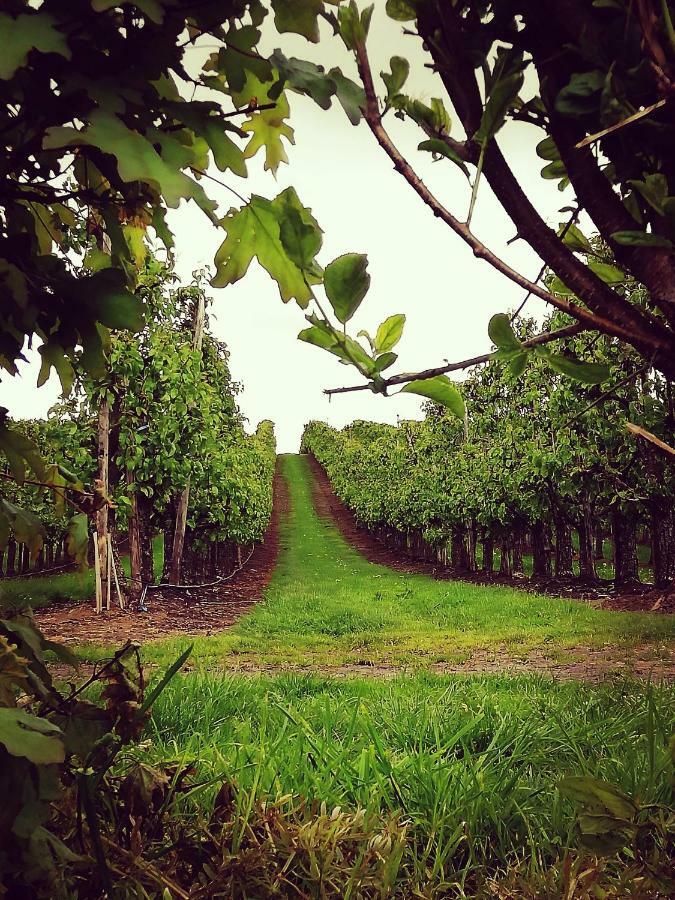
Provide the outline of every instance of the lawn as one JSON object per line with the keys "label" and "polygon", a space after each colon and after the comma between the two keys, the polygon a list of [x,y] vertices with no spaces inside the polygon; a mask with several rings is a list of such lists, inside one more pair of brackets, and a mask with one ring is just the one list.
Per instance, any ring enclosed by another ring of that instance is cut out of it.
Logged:
{"label": "lawn", "polygon": [[[397,877],[405,879],[405,896],[477,896],[477,873],[543,885],[567,848],[576,846],[574,809],[556,790],[556,782],[568,774],[606,779],[643,803],[668,803],[670,798],[668,739],[675,725],[675,688],[616,683],[593,687],[577,683],[558,684],[535,677],[442,677],[423,674],[388,681],[295,676],[268,678],[195,674],[174,680],[156,704],[144,747],[144,758],[185,764],[197,760],[197,777],[208,785],[192,797],[199,808],[209,809],[222,778],[236,784],[236,821],[243,832],[256,801],[286,799],[281,808],[297,808],[303,798],[322,801],[326,809],[365,810],[367,823],[363,846],[394,820],[405,835]],[[531,896],[523,891],[501,896]]]}
{"label": "lawn", "polygon": [[[426,576],[405,574],[371,563],[346,543],[334,525],[319,518],[312,503],[310,472],[306,458],[288,455],[282,458],[282,469],[290,490],[290,516],[281,524],[281,554],[264,601],[230,630],[219,635],[195,638],[193,664],[196,668],[270,666],[333,666],[379,664],[416,668],[435,663],[464,661],[476,650],[524,657],[535,648],[558,655],[568,648],[581,647],[652,645],[655,658],[667,652],[675,633],[673,617],[599,610],[583,602],[542,596],[508,587],[435,580]],[[146,645],[145,656],[149,662],[165,664],[187,646],[188,638],[175,638]],[[83,648],[85,655],[98,655],[98,648]]]}

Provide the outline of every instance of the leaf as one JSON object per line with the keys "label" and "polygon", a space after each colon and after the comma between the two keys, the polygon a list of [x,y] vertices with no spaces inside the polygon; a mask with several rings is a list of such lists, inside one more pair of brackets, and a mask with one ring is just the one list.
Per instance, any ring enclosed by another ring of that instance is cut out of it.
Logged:
{"label": "leaf", "polygon": [[390,60],[391,73],[381,72],[381,76],[387,88],[387,97],[388,101],[400,93],[404,85],[408,78],[410,70],[410,64],[408,60],[399,56],[392,56]]}
{"label": "leaf", "polygon": [[0,742],[12,756],[24,758],[37,765],[61,764],[65,758],[65,750],[61,737],[60,729],[45,719],[32,715],[21,709],[9,708],[0,708]]}
{"label": "leaf", "polygon": [[624,271],[613,265],[599,260],[591,259],[588,263],[589,267],[600,279],[609,284],[622,284],[626,282],[628,277]]}
{"label": "leaf", "polygon": [[144,325],[143,306],[142,301],[127,289],[124,273],[120,269],[108,268],[87,277],[76,280],[77,293],[87,300],[97,320],[106,327],[136,332],[141,330]]}
{"label": "leaf", "polygon": [[517,378],[521,376],[526,368],[529,357],[529,353],[525,350],[521,351],[513,354],[513,355],[508,362],[508,368],[511,375],[515,378]]}
{"label": "leaf", "polygon": [[[116,157],[119,176],[125,182],[141,181],[150,184],[161,194],[168,206],[176,208],[182,198],[193,198],[204,211],[213,219],[214,204],[208,199],[202,187],[180,170],[178,166],[165,161],[148,139],[138,132],[130,129],[115,115],[102,109],[97,109],[90,114],[88,127],[81,131],[68,127],[53,127],[46,130],[43,145],[44,149],[59,149],[69,146],[93,146],[104,152]],[[163,135],[168,147],[169,136]],[[180,147],[177,141],[173,141],[173,147]]]}
{"label": "leaf", "polygon": [[56,20],[44,13],[22,14],[14,18],[5,13],[0,13],[0,45],[2,49],[0,56],[0,80],[10,80],[17,70],[26,65],[29,53],[33,50],[43,53],[56,53],[69,60],[72,55],[64,34],[58,30]]}
{"label": "leaf", "polygon": [[387,0],[386,5],[386,13],[391,19],[402,22],[414,20],[416,17],[416,10],[415,8],[416,0]]}
{"label": "leaf", "polygon": [[326,294],[339,321],[344,324],[349,321],[364,298],[370,286],[370,277],[367,271],[368,258],[366,254],[349,253],[338,257],[326,267],[324,275],[324,285]]}
{"label": "leaf", "polygon": [[329,73],[336,86],[336,96],[348,118],[352,125],[358,125],[363,115],[363,110],[366,104],[366,96],[363,87],[342,74],[338,68],[332,68]]}
{"label": "leaf", "polygon": [[641,231],[626,230],[615,232],[610,236],[616,243],[625,246],[630,246],[660,248],[672,249],[673,244],[668,238],[658,235]]}
{"label": "leaf", "polygon": [[560,159],[560,155],[556,145],[552,137],[549,136],[538,143],[536,147],[536,153],[541,158],[550,161],[554,161]]}
{"label": "leaf", "polygon": [[490,92],[482,114],[480,126],[474,137],[479,144],[484,145],[497,133],[504,123],[508,111],[514,103],[523,84],[524,80],[523,70],[519,69],[497,79]]}
{"label": "leaf", "polygon": [[335,345],[337,341],[336,336],[330,332],[315,325],[314,325],[298,333],[298,340],[312,344],[323,349],[329,349]]}
{"label": "leaf", "polygon": [[490,320],[488,327],[488,334],[493,343],[498,349],[507,351],[518,350],[522,348],[522,344],[514,332],[509,316],[503,313],[500,313],[493,316]]}
{"label": "leaf", "polygon": [[440,139],[430,139],[421,142],[418,146],[418,150],[427,151],[437,156],[442,156],[454,162],[463,172],[467,177],[471,176],[468,168],[457,152],[444,141]]}
{"label": "leaf", "polygon": [[322,236],[321,231],[313,220],[311,222],[305,221],[299,209],[289,205],[284,209],[284,213],[280,218],[280,240],[290,259],[302,270],[311,270],[316,266],[315,258],[322,245]]}
{"label": "leaf", "polygon": [[[294,144],[294,130],[284,121],[291,115],[286,95],[282,91],[275,101],[275,107],[254,113],[242,125],[242,130],[251,134],[251,138],[244,151],[244,159],[252,158],[261,148],[265,148],[265,160],[264,169],[275,173],[282,162],[288,162],[288,158],[281,138],[287,139],[289,143]],[[238,103],[244,100],[247,104],[253,96],[262,104],[268,100],[270,87],[262,85],[254,76],[249,74],[244,92],[236,98]]]}
{"label": "leaf", "polygon": [[336,92],[336,84],[332,77],[325,72],[324,68],[309,61],[293,58],[287,59],[280,49],[276,49],[270,58],[271,62],[280,73],[287,86],[292,90],[300,94],[311,97],[322,109],[330,109],[332,98]]}
{"label": "leaf", "polygon": [[[312,296],[311,284],[320,282],[320,277],[311,270],[304,273],[288,254],[282,242],[280,225],[289,215],[289,207],[297,210],[304,224],[312,227],[315,232],[321,232],[318,225],[308,209],[302,206],[293,188],[288,188],[271,201],[253,194],[249,204],[239,210],[231,210],[221,223],[227,232],[227,237],[215,255],[216,273],[210,284],[215,287],[223,287],[239,280],[245,274],[254,256],[278,284],[283,302],[295,298],[301,307],[306,307]],[[287,224],[286,239],[291,240],[289,228]],[[310,232],[305,232],[306,241]],[[307,253],[307,244],[302,252]]]}
{"label": "leaf", "polygon": [[568,84],[559,93],[555,101],[555,108],[560,114],[576,117],[587,114],[596,110],[600,102],[599,94],[605,83],[605,74],[598,69],[586,72],[573,74]]}
{"label": "leaf", "polygon": [[398,354],[391,352],[384,352],[376,358],[374,369],[374,373],[378,374],[385,370],[395,363],[398,358]]}
{"label": "leaf", "polygon": [[325,9],[322,0],[272,0],[271,5],[275,15],[275,26],[280,33],[290,32],[302,35],[315,44],[319,39],[318,15]]}
{"label": "leaf", "polygon": [[151,20],[157,24],[162,24],[164,19],[164,10],[161,4],[158,0],[92,0],[92,8],[97,11],[106,11],[112,8],[126,4],[135,6],[139,9]]}
{"label": "leaf", "polygon": [[37,517],[30,511],[16,505],[4,498],[0,498],[0,508],[8,520],[13,531],[16,542],[26,544],[29,548],[31,556],[35,556],[43,546],[45,535],[45,529]]}
{"label": "leaf", "polygon": [[354,51],[359,44],[363,44],[366,40],[374,6],[365,7],[361,13],[354,0],[350,0],[349,5],[341,5],[338,10],[338,24],[339,32],[347,49]]}
{"label": "leaf", "polygon": [[661,215],[664,215],[664,204],[668,197],[668,182],[666,176],[661,173],[654,173],[646,176],[643,181],[637,180],[628,180],[628,183],[634,187],[654,210]]}
{"label": "leaf", "polygon": [[[610,375],[609,367],[605,364],[583,361],[559,354],[547,352],[544,357],[552,368],[561,374],[566,375],[574,380],[590,385],[600,384],[608,379]],[[537,348],[540,356],[543,348]]]}
{"label": "leaf", "polygon": [[0,450],[5,454],[14,478],[20,483],[25,479],[26,469],[26,462],[39,479],[43,477],[45,470],[45,464],[36,444],[30,439],[16,430],[0,423]]}
{"label": "leaf", "polygon": [[559,231],[559,236],[564,230],[563,243],[574,251],[588,254],[592,254],[593,250],[590,243],[581,230],[576,224],[573,223],[566,226],[561,224]]}
{"label": "leaf", "polygon": [[83,513],[79,513],[74,515],[69,519],[66,536],[66,544],[67,550],[70,556],[75,559],[81,569],[86,569],[87,565],[87,561],[89,540],[89,524],[88,517]]}
{"label": "leaf", "polygon": [[406,319],[405,314],[396,314],[389,317],[382,322],[378,328],[374,342],[374,350],[378,353],[382,353],[392,350],[401,338]]}
{"label": "leaf", "polygon": [[461,393],[453,382],[445,374],[431,378],[410,382],[403,387],[401,392],[419,394],[448,409],[457,419],[464,420],[465,414],[465,406]]}
{"label": "leaf", "polygon": [[560,780],[557,784],[557,788],[562,795],[593,811],[608,813],[611,817],[632,821],[638,811],[634,802],[630,797],[613,785],[605,781],[587,776],[569,776]]}

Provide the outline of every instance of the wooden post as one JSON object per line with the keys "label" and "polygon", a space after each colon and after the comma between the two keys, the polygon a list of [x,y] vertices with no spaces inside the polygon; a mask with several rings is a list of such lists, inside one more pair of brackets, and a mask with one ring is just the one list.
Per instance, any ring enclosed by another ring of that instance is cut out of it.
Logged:
{"label": "wooden post", "polygon": [[[137,498],[135,488],[128,491],[131,505],[129,516],[129,548],[130,570],[130,600],[139,602],[143,589],[141,571],[141,554]],[[134,476],[132,471],[127,469],[126,475],[128,488],[134,483]]]}
{"label": "wooden post", "polygon": [[[182,559],[184,544],[190,493],[190,476],[178,500],[174,533],[171,565],[170,570],[170,582],[176,584],[180,584]],[[200,292],[195,312],[194,325],[193,348],[199,352],[202,348],[205,306],[204,295]]]}
{"label": "wooden post", "polygon": [[94,541],[94,559],[95,581],[96,612],[100,614],[102,611],[102,585],[99,546],[98,541]]}
{"label": "wooden post", "polygon": [[[106,504],[96,512],[96,542],[100,569],[101,583],[101,608],[110,609],[110,567],[108,557],[108,521],[109,511]],[[107,497],[109,486],[109,442],[110,420],[110,406],[106,396],[100,402],[98,413],[98,426],[97,449],[98,478]]]}
{"label": "wooden post", "polygon": [[112,572],[114,579],[120,609],[124,609],[124,601],[119,582],[117,568],[117,564],[114,557],[112,545],[112,539],[110,533],[108,533],[108,555],[109,563],[112,567]]}

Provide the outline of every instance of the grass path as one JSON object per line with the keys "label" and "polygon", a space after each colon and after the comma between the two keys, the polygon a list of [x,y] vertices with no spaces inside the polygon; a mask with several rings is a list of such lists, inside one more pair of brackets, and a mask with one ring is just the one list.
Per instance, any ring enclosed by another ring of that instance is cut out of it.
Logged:
{"label": "grass path", "polygon": [[[672,657],[675,623],[670,616],[610,612],[579,602],[535,595],[509,587],[473,585],[396,572],[370,562],[345,542],[335,525],[320,518],[313,507],[311,473],[306,458],[286,454],[280,462],[290,491],[290,515],[281,525],[279,562],[264,600],[230,630],[212,636],[195,638],[195,668],[222,668],[249,671],[307,668],[326,674],[386,674],[404,669],[424,669],[444,673],[475,671],[545,671],[574,677],[619,672],[675,674]],[[188,638],[173,638],[146,645],[146,660],[164,664],[188,643]]]}

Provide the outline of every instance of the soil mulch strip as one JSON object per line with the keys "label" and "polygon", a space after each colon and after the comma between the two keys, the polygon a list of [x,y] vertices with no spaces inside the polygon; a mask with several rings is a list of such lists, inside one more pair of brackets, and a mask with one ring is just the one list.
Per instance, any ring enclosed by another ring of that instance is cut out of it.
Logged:
{"label": "soil mulch strip", "polygon": [[620,611],[637,611],[667,613],[675,612],[675,591],[664,592],[647,585],[637,585],[629,591],[615,592],[611,581],[595,586],[585,586],[577,581],[561,579],[536,580],[523,576],[507,577],[482,573],[457,573],[450,568],[404,555],[385,546],[369,531],[358,524],[353,513],[335,494],[325,471],[313,456],[308,456],[313,478],[313,497],[316,509],[321,518],[334,521],[345,539],[370,561],[409,574],[421,574],[440,580],[457,580],[486,585],[504,585],[527,591],[591,602],[604,608]]}
{"label": "soil mulch strip", "polygon": [[116,606],[97,616],[93,602],[89,603],[61,603],[36,611],[36,620],[47,637],[70,643],[118,644],[127,640],[143,642],[171,635],[211,634],[231,626],[261,599],[274,571],[279,549],[279,522],[288,512],[288,489],[285,481],[278,468],[274,480],[274,500],[271,521],[263,540],[255,549],[247,564],[232,579],[214,587],[183,590],[167,589],[149,592],[146,601],[149,611],[145,613],[120,609]]}

